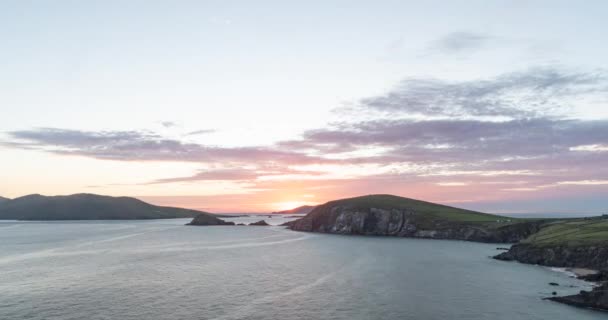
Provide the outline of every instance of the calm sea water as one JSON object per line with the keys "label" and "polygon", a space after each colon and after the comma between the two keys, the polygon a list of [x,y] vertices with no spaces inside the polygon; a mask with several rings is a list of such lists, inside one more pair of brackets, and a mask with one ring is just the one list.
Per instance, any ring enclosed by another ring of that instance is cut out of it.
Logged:
{"label": "calm sea water", "polygon": [[[62,319],[283,319],[490,319],[494,320],[509,319],[606,319],[606,313],[583,310],[542,300],[554,290],[561,294],[577,292],[589,285],[565,274],[542,267],[496,261],[487,257],[497,253],[496,246],[468,242],[326,235],[293,232],[280,227],[183,227],[188,219],[146,221],[42,222],[0,222],[0,319]],[[234,221],[255,221],[261,218],[239,218]],[[560,287],[550,287],[548,282],[559,282]],[[265,219],[278,224],[282,218]]]}

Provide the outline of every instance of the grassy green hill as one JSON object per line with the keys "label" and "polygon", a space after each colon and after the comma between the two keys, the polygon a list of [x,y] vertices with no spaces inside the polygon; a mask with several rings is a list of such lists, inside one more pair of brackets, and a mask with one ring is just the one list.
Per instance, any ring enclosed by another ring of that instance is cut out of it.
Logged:
{"label": "grassy green hill", "polygon": [[596,218],[570,219],[557,221],[546,227],[537,233],[522,241],[522,243],[537,246],[561,246],[559,245],[571,246],[608,245],[608,218],[597,217]]}
{"label": "grassy green hill", "polygon": [[434,218],[452,221],[465,222],[477,222],[484,223],[502,221],[511,221],[518,220],[513,218],[479,212],[413,199],[393,195],[383,194],[377,195],[369,195],[351,198],[342,199],[329,202],[322,206],[343,206],[362,209],[368,208],[391,209],[406,209],[411,210],[419,215],[424,215],[430,218]]}

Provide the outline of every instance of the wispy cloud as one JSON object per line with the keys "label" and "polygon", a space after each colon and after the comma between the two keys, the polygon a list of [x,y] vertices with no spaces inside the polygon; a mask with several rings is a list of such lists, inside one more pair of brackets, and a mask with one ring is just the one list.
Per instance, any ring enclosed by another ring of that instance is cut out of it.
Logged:
{"label": "wispy cloud", "polygon": [[425,116],[443,116],[452,117],[475,116],[520,118],[539,117],[558,114],[567,110],[570,100],[583,95],[604,94],[608,93],[608,78],[604,72],[568,72],[555,68],[543,67],[501,75],[494,78],[465,81],[449,81],[425,78],[412,78],[403,80],[399,85],[383,95],[361,100],[360,108],[379,111],[417,114]]}
{"label": "wispy cloud", "polygon": [[474,159],[493,160],[521,160],[522,158],[554,156],[558,154],[570,153],[572,148],[584,144],[603,144],[608,138],[608,120],[587,121],[581,120],[561,120],[540,118],[503,121],[462,120],[438,120],[418,121],[405,119],[401,120],[379,120],[345,124],[337,128],[313,130],[305,133],[302,140],[286,143],[294,148],[310,149],[319,148],[327,150],[351,151],[361,148],[384,146],[387,151],[381,155],[393,161],[469,161]]}
{"label": "wispy cloud", "polygon": [[85,156],[98,159],[132,161],[169,161],[192,162],[231,162],[270,163],[291,164],[326,162],[325,160],[300,153],[280,150],[268,147],[241,147],[229,148],[203,145],[165,138],[158,134],[145,131],[86,131],[50,128],[40,128],[36,129],[12,131],[7,134],[13,139],[2,144],[10,147],[37,150],[59,154]]}
{"label": "wispy cloud", "polygon": [[163,127],[168,128],[170,128],[178,126],[179,125],[175,122],[169,121],[161,121],[160,123]]}
{"label": "wispy cloud", "polygon": [[427,50],[432,53],[448,54],[452,54],[466,52],[481,48],[487,44],[492,39],[490,36],[478,33],[461,31],[450,33],[432,42]]}
{"label": "wispy cloud", "polygon": [[189,132],[184,135],[188,136],[199,135],[213,133],[217,131],[214,129],[200,129],[202,130],[197,130]]}
{"label": "wispy cloud", "polygon": [[150,184],[157,184],[179,182],[206,181],[223,180],[249,180],[257,178],[257,173],[252,170],[243,169],[239,168],[231,168],[229,169],[207,170],[199,172],[193,175],[184,177],[179,177],[160,179],[147,183]]}
{"label": "wispy cloud", "polygon": [[[567,108],[567,102],[579,97],[608,97],[607,79],[602,72],[566,72],[558,69],[537,68],[481,80],[458,82],[439,80],[407,79],[401,85],[382,96],[363,99],[358,108],[375,115],[370,118],[334,123],[322,128],[306,131],[298,138],[267,146],[241,147],[225,147],[195,143],[166,137],[158,133],[147,131],[87,131],[47,128],[11,131],[3,146],[61,154],[124,161],[164,161],[200,163],[205,169],[187,176],[161,178],[143,184],[216,181],[246,181],[251,190],[297,189],[298,194],[322,188],[341,190],[347,194],[365,193],[370,190],[389,192],[404,190],[430,190],[441,187],[442,193],[454,200],[475,201],[480,193],[498,198],[508,195],[541,192],[561,192],[565,189],[578,188],[606,189],[608,177],[608,151],[608,120],[566,119],[561,111]],[[189,134],[204,134],[209,130],[200,130]]]}
{"label": "wispy cloud", "polygon": [[259,166],[250,164],[249,168],[239,167],[212,169],[201,170],[200,172],[190,176],[159,179],[146,183],[147,184],[158,184],[180,182],[213,181],[225,181],[229,180],[244,181],[252,181],[261,178],[277,176],[293,175],[310,176],[321,175],[323,172],[311,171],[304,171],[292,169],[288,167],[278,166]]}

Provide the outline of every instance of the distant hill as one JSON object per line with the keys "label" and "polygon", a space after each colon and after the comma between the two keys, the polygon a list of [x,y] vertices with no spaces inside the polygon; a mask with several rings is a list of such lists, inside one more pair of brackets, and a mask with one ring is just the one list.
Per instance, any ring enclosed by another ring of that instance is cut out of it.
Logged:
{"label": "distant hill", "polygon": [[285,224],[290,228],[297,231],[306,231],[343,234],[378,235],[423,238],[467,240],[471,241],[513,243],[525,238],[531,234],[538,231],[543,224],[542,220],[524,220],[478,212],[412,199],[391,195],[369,195],[332,201],[318,206],[304,217]]}
{"label": "distant hill", "polygon": [[307,214],[311,212],[317,206],[313,206],[306,205],[288,210],[273,212],[273,214]]}
{"label": "distant hill", "polygon": [[170,207],[156,206],[134,198],[126,197],[113,197],[90,194],[77,194],[65,196],[45,196],[34,194],[10,200],[0,202],[0,220],[112,220],[145,219],[188,218],[201,214],[209,216],[211,220],[218,218],[209,213],[194,210]]}
{"label": "distant hill", "polygon": [[0,197],[0,203],[2,203],[10,200],[10,199],[2,197]]}

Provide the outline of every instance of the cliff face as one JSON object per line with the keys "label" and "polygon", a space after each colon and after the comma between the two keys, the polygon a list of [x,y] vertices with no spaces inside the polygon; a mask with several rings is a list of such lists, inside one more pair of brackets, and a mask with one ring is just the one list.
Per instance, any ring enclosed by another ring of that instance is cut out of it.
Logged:
{"label": "cliff face", "polygon": [[608,247],[604,246],[577,246],[573,247],[564,245],[558,246],[536,246],[532,244],[521,243],[512,246],[510,250],[502,253],[494,257],[496,259],[509,261],[514,260],[524,263],[558,267],[574,267],[587,268],[599,270],[608,268]]}
{"label": "cliff face", "polygon": [[288,226],[291,230],[343,234],[372,235],[441,239],[449,239],[501,243],[513,243],[525,238],[540,229],[542,222],[525,222],[501,225],[492,225],[485,223],[477,223],[442,219],[419,213],[412,209],[354,208],[346,206],[326,204],[301,219],[291,222]]}

